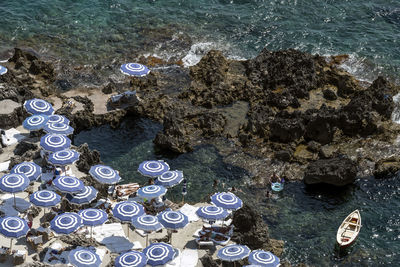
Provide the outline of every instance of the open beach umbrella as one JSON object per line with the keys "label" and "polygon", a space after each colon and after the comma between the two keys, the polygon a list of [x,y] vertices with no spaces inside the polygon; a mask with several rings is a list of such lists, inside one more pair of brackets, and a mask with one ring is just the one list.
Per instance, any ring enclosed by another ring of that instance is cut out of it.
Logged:
{"label": "open beach umbrella", "polygon": [[94,251],[86,249],[81,248],[77,248],[69,252],[68,258],[69,262],[69,263],[76,267],[100,267],[101,263],[102,263],[100,257]]}
{"label": "open beach umbrella", "polygon": [[46,124],[48,120],[48,116],[44,115],[32,115],[24,120],[22,124],[25,129],[29,131],[36,131],[42,129]]}
{"label": "open beach umbrella", "polygon": [[79,160],[80,153],[72,149],[64,149],[66,150],[61,150],[50,154],[47,161],[51,164],[57,166],[63,166],[72,164]]}
{"label": "open beach umbrella", "polygon": [[10,243],[10,252],[12,249],[12,241],[14,238],[18,238],[26,235],[29,229],[29,228],[26,221],[18,217],[6,216],[7,217],[0,218],[0,233],[4,236],[8,238],[11,238]]}
{"label": "open beach umbrella", "polygon": [[[116,204],[112,210],[113,216],[123,222],[131,222],[133,218],[133,217],[142,215],[145,213],[144,208],[143,206],[134,201],[124,201]],[[129,236],[129,225],[127,225],[128,230],[127,228],[128,238]]]}
{"label": "open beach umbrella", "polygon": [[280,261],[278,257],[273,254],[273,253],[262,250],[255,250],[250,253],[248,260],[250,264],[258,265],[264,267],[275,267],[279,265]]}
{"label": "open beach umbrella", "polygon": [[162,160],[153,160],[149,161],[145,161],[141,163],[140,164],[138,169],[139,173],[140,173],[145,176],[151,177],[153,178],[161,175],[165,172],[169,170],[169,165],[165,162]]}
{"label": "open beach umbrella", "polygon": [[250,250],[247,246],[243,245],[229,245],[227,246],[222,248],[218,250],[217,255],[218,258],[224,261],[234,262],[245,258],[250,255]]}
{"label": "open beach umbrella", "polygon": [[83,225],[83,221],[81,217],[77,214],[72,212],[68,212],[55,216],[55,218],[50,222],[50,226],[52,230],[58,234],[68,234],[72,233],[82,226]]}
{"label": "open beach umbrella", "polygon": [[234,194],[230,192],[223,192],[221,193],[215,193],[215,194],[211,196],[211,202],[215,205],[222,208],[232,210],[237,210],[241,208],[243,204],[242,200],[239,198]]}
{"label": "open beach umbrella", "polygon": [[70,121],[65,116],[56,114],[54,114],[49,116],[48,117],[48,123],[61,123],[68,124],[69,126]]}
{"label": "open beach umbrella", "polygon": [[14,197],[14,207],[16,207],[16,204],[15,193],[24,191],[29,185],[30,181],[26,176],[25,174],[21,174],[11,173],[12,174],[7,174],[1,177],[0,180],[0,190],[4,192],[13,193]]}
{"label": "open beach umbrella", "polygon": [[42,168],[38,165],[36,163],[30,162],[23,162],[21,163],[16,165],[12,168],[11,173],[22,174],[23,174],[31,181],[35,181],[39,179],[41,177],[42,173]]}
{"label": "open beach umbrella", "polygon": [[131,76],[142,77],[147,75],[150,71],[147,67],[141,64],[137,63],[129,63],[121,65],[120,70],[122,73]]}
{"label": "open beach umbrella", "polygon": [[0,65],[0,75],[2,75],[6,74],[8,70],[7,69],[6,67]]}
{"label": "open beach umbrella", "polygon": [[161,185],[168,188],[171,187],[172,187],[182,182],[183,180],[183,175],[182,171],[178,171],[176,170],[174,171],[167,171],[165,172],[156,179],[155,182],[156,185]]}
{"label": "open beach umbrella", "polygon": [[92,239],[93,230],[93,226],[100,225],[104,223],[108,220],[108,216],[106,212],[102,210],[98,209],[88,208],[90,209],[85,209],[78,212],[78,213],[81,217],[84,225],[91,226],[91,237]]}
{"label": "open beach umbrella", "polygon": [[67,137],[63,135],[55,134],[46,134],[45,136],[41,137],[40,144],[43,149],[50,152],[56,152],[62,150],[64,150],[70,148],[71,144],[71,140]]}
{"label": "open beach umbrella", "polygon": [[42,191],[37,191],[31,194],[30,197],[30,202],[35,205],[41,207],[50,207],[55,206],[60,203],[61,199],[61,196],[52,191],[46,190],[40,190]]}
{"label": "open beach umbrella", "polygon": [[151,199],[159,197],[163,195],[167,192],[167,189],[165,187],[157,185],[149,185],[147,186],[141,187],[137,192],[137,196],[141,197],[142,198]]}
{"label": "open beach umbrella", "polygon": [[220,207],[212,206],[202,206],[204,207],[199,207],[196,212],[197,215],[203,219],[209,221],[213,221],[222,220],[226,218],[229,214],[226,210]]}
{"label": "open beach umbrella", "polygon": [[[155,216],[144,214],[144,215],[133,217],[131,222],[134,227],[149,233],[155,231],[157,231],[163,228],[162,224],[160,223],[158,218]],[[148,235],[146,235],[146,247],[148,244]]]}
{"label": "open beach umbrella", "polygon": [[168,211],[164,211],[157,216],[160,222],[165,228],[174,230],[184,228],[189,222],[189,220],[187,216],[180,212],[178,211],[174,211],[170,210]]}
{"label": "open beach umbrella", "polygon": [[24,107],[28,113],[35,115],[51,115],[54,113],[54,109],[51,104],[44,100],[35,98],[36,99],[32,99],[25,101],[24,106]]}
{"label": "open beach umbrella", "polygon": [[147,257],[142,252],[136,251],[129,251],[120,255],[116,258],[114,263],[116,267],[142,267],[146,266],[147,262]]}
{"label": "open beach umbrella", "polygon": [[73,204],[81,205],[82,204],[86,204],[91,202],[96,199],[98,192],[93,186],[84,186],[84,187],[83,191],[77,193],[67,194],[66,197],[67,201]]}
{"label": "open beach umbrella", "polygon": [[53,134],[69,135],[73,133],[74,131],[74,127],[73,129],[70,125],[62,123],[47,123],[43,128],[44,131],[48,133]]}
{"label": "open beach umbrella", "polygon": [[53,185],[61,192],[68,193],[77,193],[81,192],[85,189],[84,185],[82,181],[75,177],[69,176],[60,176],[53,181]]}
{"label": "open beach umbrella", "polygon": [[147,258],[148,259],[147,264],[153,266],[161,265],[165,264],[173,259],[175,255],[175,251],[173,247],[170,245],[163,242],[159,242],[161,243],[153,243],[146,247],[143,251]]}
{"label": "open beach umbrella", "polygon": [[95,165],[90,168],[89,173],[92,177],[100,183],[105,184],[115,184],[119,182],[121,178],[116,170],[115,170],[110,167],[102,165]]}

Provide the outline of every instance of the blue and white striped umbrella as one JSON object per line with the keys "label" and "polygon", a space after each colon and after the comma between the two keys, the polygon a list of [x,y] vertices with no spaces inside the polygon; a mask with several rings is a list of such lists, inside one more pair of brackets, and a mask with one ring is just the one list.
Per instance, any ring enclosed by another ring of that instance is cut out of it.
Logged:
{"label": "blue and white striped umbrella", "polygon": [[69,126],[70,122],[69,119],[68,119],[64,116],[63,115],[53,114],[48,117],[48,123],[59,123],[68,124]]}
{"label": "blue and white striped umbrella", "polygon": [[137,196],[148,199],[151,199],[159,197],[163,195],[167,192],[167,189],[165,187],[157,185],[149,185],[141,188],[137,191]]}
{"label": "blue and white striped umbrella", "polygon": [[47,123],[43,128],[44,131],[48,133],[53,134],[69,135],[73,133],[74,132],[74,128],[67,124],[61,123]]}
{"label": "blue and white striped umbrella", "polygon": [[142,267],[146,266],[147,262],[147,257],[142,252],[136,251],[129,251],[122,254],[115,259],[115,267]]}
{"label": "blue and white striped umbrella", "polygon": [[67,201],[68,201],[73,204],[79,204],[77,205],[85,204],[89,203],[96,199],[98,191],[92,186],[85,186],[83,191],[79,192],[80,193],[67,194],[66,197]]}
{"label": "blue and white striped umbrella", "polygon": [[24,107],[28,113],[35,115],[51,115],[54,113],[54,109],[51,104],[44,100],[34,98],[36,99],[32,99],[25,101],[24,106]]}
{"label": "blue and white striped umbrella", "polygon": [[169,170],[169,168],[170,168],[168,164],[162,160],[154,160],[150,161],[145,161],[140,164],[138,170],[142,175],[150,177],[156,177],[161,175],[165,172]]}
{"label": "blue and white striped umbrella", "polygon": [[229,214],[226,210],[220,207],[212,206],[202,206],[204,207],[199,207],[196,212],[197,215],[202,218],[209,221],[213,221],[225,219]]}
{"label": "blue and white striped umbrella", "polygon": [[41,147],[45,150],[51,152],[56,152],[62,150],[64,150],[70,148],[71,144],[71,140],[67,137],[63,135],[55,134],[47,134],[41,138],[40,143]]}
{"label": "blue and white striped umbrella", "polygon": [[153,266],[161,265],[165,264],[170,261],[174,258],[175,254],[174,248],[170,245],[163,242],[159,242],[161,243],[153,243],[146,247],[143,251],[147,258],[148,259],[147,264]]}
{"label": "blue and white striped umbrella", "polygon": [[227,246],[222,248],[218,250],[217,255],[218,258],[224,261],[228,261],[231,262],[240,260],[245,258],[249,256],[250,252],[250,250],[247,246],[243,245],[229,245]]}
{"label": "blue and white striped umbrella", "polygon": [[174,211],[170,210],[172,211],[165,211],[161,213],[157,216],[159,220],[164,227],[168,229],[177,229],[184,228],[189,222],[189,220],[187,216],[182,213],[178,211]]}
{"label": "blue and white striped umbrella", "polygon": [[27,234],[29,228],[26,221],[18,217],[6,216],[7,217],[0,218],[0,233],[4,236],[10,238],[18,238]]}
{"label": "blue and white striped umbrella", "polygon": [[13,193],[20,192],[24,190],[29,186],[30,180],[24,174],[10,173],[12,174],[7,174],[1,177],[0,180],[0,190],[4,192]]}
{"label": "blue and white striped umbrella", "polygon": [[35,181],[39,179],[41,177],[42,173],[42,169],[40,166],[33,162],[23,162],[21,163],[16,165],[12,168],[11,173],[23,174],[31,181]]}
{"label": "blue and white striped umbrella", "polygon": [[136,202],[134,201],[124,201],[116,204],[112,211],[113,215],[118,219],[124,222],[131,222],[132,218],[136,216],[140,216],[140,215],[144,214],[144,207]]}
{"label": "blue and white striped umbrella", "polygon": [[4,75],[4,74],[8,72],[6,71],[8,71],[6,67],[0,65],[0,75]]}
{"label": "blue and white striped umbrella", "polygon": [[22,124],[25,129],[29,131],[36,131],[42,129],[46,124],[48,120],[48,116],[44,115],[32,115],[24,120]]}
{"label": "blue and white striped umbrella", "polygon": [[100,267],[101,263],[102,263],[100,257],[93,251],[86,249],[78,248],[71,251],[70,252],[68,256],[69,263],[76,267]]}
{"label": "blue and white striped umbrella", "polygon": [[130,76],[142,77],[147,75],[150,71],[147,67],[141,64],[137,63],[129,63],[121,65],[120,69],[122,73],[123,73]]}
{"label": "blue and white striped umbrella", "polygon": [[211,196],[211,202],[215,205],[222,208],[232,210],[237,210],[241,208],[243,204],[242,200],[239,198],[234,194],[230,192],[223,192],[221,193],[215,193],[215,194]]}
{"label": "blue and white striped umbrella", "polygon": [[84,185],[82,181],[75,177],[69,176],[60,176],[53,181],[53,185],[61,192],[68,193],[77,193],[81,192],[85,189]]}
{"label": "blue and white striped umbrella", "polygon": [[104,223],[108,220],[108,216],[106,212],[102,210],[98,209],[88,208],[90,209],[85,209],[78,212],[78,213],[81,217],[83,220],[83,224],[85,225],[92,226],[99,225]]}
{"label": "blue and white striped umbrella", "polygon": [[157,185],[161,185],[168,188],[168,187],[172,187],[182,182],[183,180],[183,173],[184,172],[175,170],[176,171],[167,171],[165,172],[155,180],[155,184]]}
{"label": "blue and white striped umbrella", "polygon": [[51,164],[58,166],[63,166],[72,164],[79,160],[80,154],[80,153],[74,150],[70,149],[64,149],[66,150],[61,150],[50,154],[47,161]]}
{"label": "blue and white striped umbrella", "polygon": [[103,184],[115,184],[119,182],[121,178],[116,170],[115,170],[110,167],[102,165],[95,165],[90,168],[89,173],[94,179]]}
{"label": "blue and white striped umbrella", "polygon": [[69,234],[75,231],[83,225],[83,221],[81,217],[77,214],[72,212],[67,212],[62,214],[58,215],[50,222],[50,226],[52,230],[58,234]]}
{"label": "blue and white striped umbrella", "polygon": [[255,250],[250,253],[248,260],[250,264],[258,265],[264,267],[274,267],[278,266],[280,262],[279,258],[275,255],[273,253],[262,250]]}
{"label": "blue and white striped umbrella", "polygon": [[50,207],[55,206],[60,203],[61,199],[61,196],[52,191],[46,190],[40,190],[42,191],[37,191],[30,195],[30,202],[37,206],[44,207]]}
{"label": "blue and white striped umbrella", "polygon": [[156,216],[155,216],[144,214],[144,215],[133,217],[132,221],[131,222],[134,227],[141,230],[149,232],[157,231],[163,228],[162,224],[161,224]]}

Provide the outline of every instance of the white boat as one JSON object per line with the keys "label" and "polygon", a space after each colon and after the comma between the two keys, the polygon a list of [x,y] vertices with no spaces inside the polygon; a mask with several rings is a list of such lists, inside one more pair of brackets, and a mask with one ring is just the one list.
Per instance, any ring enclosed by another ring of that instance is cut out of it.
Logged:
{"label": "white boat", "polygon": [[361,224],[361,216],[359,210],[355,210],[346,217],[340,226],[338,230],[336,240],[337,238],[337,243],[339,244],[340,248],[345,248],[353,244],[355,241],[360,231],[362,225]]}

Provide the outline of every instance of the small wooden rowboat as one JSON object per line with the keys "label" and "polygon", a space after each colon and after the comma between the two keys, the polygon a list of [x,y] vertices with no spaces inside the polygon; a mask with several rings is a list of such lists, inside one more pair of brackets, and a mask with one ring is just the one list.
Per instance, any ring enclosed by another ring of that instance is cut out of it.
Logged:
{"label": "small wooden rowboat", "polygon": [[341,248],[345,248],[353,244],[355,241],[360,231],[362,225],[361,224],[361,216],[359,211],[355,210],[346,217],[340,226],[338,230],[336,239],[338,244]]}

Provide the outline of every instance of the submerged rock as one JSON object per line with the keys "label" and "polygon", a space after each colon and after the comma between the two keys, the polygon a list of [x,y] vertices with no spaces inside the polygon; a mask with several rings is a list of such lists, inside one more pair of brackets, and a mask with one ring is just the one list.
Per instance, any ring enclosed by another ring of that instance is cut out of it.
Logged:
{"label": "submerged rock", "polygon": [[379,179],[382,178],[390,177],[396,174],[400,169],[400,159],[394,156],[389,158],[380,160],[375,164],[374,176]]}

